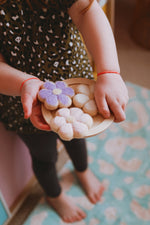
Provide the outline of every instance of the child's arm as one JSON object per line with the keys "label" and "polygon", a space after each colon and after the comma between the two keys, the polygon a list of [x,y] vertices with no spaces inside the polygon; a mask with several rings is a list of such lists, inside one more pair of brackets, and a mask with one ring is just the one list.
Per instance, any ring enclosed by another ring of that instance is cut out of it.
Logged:
{"label": "child's arm", "polygon": [[[69,11],[70,16],[82,35],[87,48],[91,55],[96,65],[97,73],[100,73],[106,71],[113,71],[120,72],[117,53],[113,33],[111,29],[110,25],[103,11],[99,5],[96,0],[94,0],[91,6],[85,13],[81,13],[84,8],[87,7],[90,1],[88,0],[79,0],[73,4]],[[115,121],[119,122],[125,119],[125,115],[124,110],[128,100],[128,95],[126,87],[120,75],[107,73],[99,76],[96,82],[95,96],[99,111],[107,119],[110,115],[110,111],[112,111],[115,117]]]}
{"label": "child's arm", "polygon": [[81,33],[88,50],[92,56],[95,63],[98,72],[102,72],[108,70],[108,69],[113,71],[120,72],[120,71],[116,49],[113,33],[107,18],[96,0],[94,0],[90,8],[83,14],[81,10],[87,7],[90,2],[90,0],[77,0],[79,1],[75,2],[69,10],[69,13],[73,21],[74,22]]}
{"label": "child's arm", "polygon": [[22,82],[23,82],[27,79],[31,78],[32,77],[36,78],[35,77],[18,70],[8,65],[5,61],[2,55],[0,55],[0,93],[3,94],[13,96],[21,96],[21,100],[24,112],[24,118],[27,119],[30,117],[30,119],[34,126],[40,129],[49,130],[50,130],[49,126],[46,124],[43,118],[41,113],[40,106],[37,99],[37,94],[43,82],[38,79],[32,79],[25,82],[21,90],[20,89]]}
{"label": "child's arm", "polygon": [[0,93],[7,95],[14,96],[21,96],[20,87],[23,81],[29,78],[34,77],[35,76],[32,76],[16,69],[10,66],[2,60],[4,60],[1,55],[0,62]]}

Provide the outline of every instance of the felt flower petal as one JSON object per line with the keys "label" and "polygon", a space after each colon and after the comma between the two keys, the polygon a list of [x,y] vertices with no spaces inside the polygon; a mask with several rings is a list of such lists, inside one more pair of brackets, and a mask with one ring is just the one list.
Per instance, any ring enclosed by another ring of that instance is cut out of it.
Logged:
{"label": "felt flower petal", "polygon": [[90,114],[91,116],[95,116],[96,115],[98,111],[96,103],[94,99],[92,99],[88,101],[83,107],[83,111],[86,113]]}
{"label": "felt flower petal", "polygon": [[70,110],[67,108],[63,108],[59,109],[56,113],[56,116],[61,116],[66,118],[70,116]]}
{"label": "felt flower petal", "polygon": [[56,83],[56,88],[58,88],[62,90],[62,89],[66,88],[66,84],[62,81],[56,81],[55,85]]}
{"label": "felt flower petal", "polygon": [[67,123],[65,124],[61,127],[60,128],[58,131],[58,133],[61,139],[66,140],[68,141],[72,139],[74,134],[72,126],[70,123]]}
{"label": "felt flower petal", "polygon": [[57,108],[58,106],[58,100],[56,95],[50,94],[52,95],[48,95],[46,98],[45,105],[46,108],[52,110]]}
{"label": "felt flower petal", "polygon": [[74,105],[80,108],[82,108],[86,102],[87,103],[89,101],[89,97],[87,95],[83,94],[79,94],[81,93],[77,94],[73,97],[73,101]]}
{"label": "felt flower petal", "polygon": [[77,86],[76,89],[76,93],[85,94],[87,96],[91,95],[90,94],[89,85],[83,84],[81,84]]}
{"label": "felt flower petal", "polygon": [[87,125],[89,129],[90,128],[91,128],[93,124],[93,120],[91,116],[89,114],[85,113],[83,113],[79,119],[78,120],[78,121]]}
{"label": "felt flower petal", "polygon": [[88,131],[88,126],[87,125],[77,121],[75,121],[72,125],[72,126],[74,133],[74,138],[83,138],[86,134]]}
{"label": "felt flower petal", "polygon": [[62,89],[62,94],[66,95],[70,97],[73,97],[75,93],[73,89],[69,87],[65,87],[67,88]]}
{"label": "felt flower petal", "polygon": [[46,99],[46,98],[49,94],[50,92],[46,89],[41,89],[38,94],[39,99],[42,101],[45,99]]}
{"label": "felt flower petal", "polygon": [[56,87],[55,83],[48,81],[46,82],[45,82],[43,86],[45,89],[52,90],[55,88],[56,88]]}
{"label": "felt flower petal", "polygon": [[65,124],[66,122],[65,118],[63,117],[57,116],[52,120],[50,125],[52,130],[55,132],[57,132],[59,128]]}
{"label": "felt flower petal", "polygon": [[69,107],[70,106],[72,102],[70,98],[67,96],[63,94],[59,94],[61,95],[58,95],[59,106],[62,107]]}
{"label": "felt flower petal", "polygon": [[71,108],[70,109],[70,115],[74,117],[75,117],[76,120],[78,120],[81,116],[83,113],[83,111],[79,108],[73,107]]}

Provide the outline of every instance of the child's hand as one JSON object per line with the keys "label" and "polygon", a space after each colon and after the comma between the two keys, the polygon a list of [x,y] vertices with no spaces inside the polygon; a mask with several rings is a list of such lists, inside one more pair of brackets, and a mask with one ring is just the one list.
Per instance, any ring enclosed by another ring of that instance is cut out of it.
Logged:
{"label": "child's hand", "polygon": [[46,123],[42,115],[41,110],[41,105],[39,101],[38,100],[37,95],[40,88],[43,83],[42,81],[33,79],[31,80],[29,80],[26,82],[24,84],[21,91],[21,99],[23,107],[24,113],[24,118],[26,119],[30,118],[31,121],[33,125],[37,128],[42,130],[46,130],[49,131],[50,129],[49,125]]}
{"label": "child's hand", "polygon": [[126,116],[125,115],[125,108],[129,98],[128,97],[128,92],[124,82],[119,74],[104,74],[104,75],[100,75],[97,79],[95,89],[95,97],[96,101],[99,111],[104,118],[109,118],[111,112],[113,113],[115,120],[113,121],[117,122],[120,122],[124,120],[125,120]]}

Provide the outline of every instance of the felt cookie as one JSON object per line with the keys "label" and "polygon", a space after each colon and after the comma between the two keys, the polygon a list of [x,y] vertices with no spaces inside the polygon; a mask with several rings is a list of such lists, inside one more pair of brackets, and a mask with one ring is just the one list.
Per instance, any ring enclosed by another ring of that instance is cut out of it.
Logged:
{"label": "felt cookie", "polygon": [[93,116],[97,115],[98,111],[96,103],[94,97],[94,85],[91,85],[81,84],[76,87],[75,92],[76,93],[74,97],[73,98],[73,102],[74,106],[78,107],[83,109],[84,112],[89,114],[89,115]]}
{"label": "felt cookie", "polygon": [[92,117],[88,114],[85,113],[80,109],[76,107],[71,107],[73,108],[66,108],[58,109],[56,112],[55,116],[51,121],[51,129],[59,135],[61,139],[66,140],[70,140],[74,138],[83,138],[91,127],[92,127],[93,123],[93,121]]}
{"label": "felt cookie", "polygon": [[45,107],[50,110],[54,110],[58,108],[68,107],[71,106],[72,102],[72,98],[74,95],[75,94],[73,89],[67,86],[64,81],[60,81],[54,82],[48,81],[46,82],[45,82],[38,94],[38,99],[42,102],[43,102]]}

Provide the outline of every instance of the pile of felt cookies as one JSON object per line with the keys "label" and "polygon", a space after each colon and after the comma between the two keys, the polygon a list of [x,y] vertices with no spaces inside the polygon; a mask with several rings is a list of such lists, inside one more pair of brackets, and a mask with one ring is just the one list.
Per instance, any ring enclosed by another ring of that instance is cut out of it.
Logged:
{"label": "pile of felt cookies", "polygon": [[[85,137],[88,131],[92,128],[93,124],[93,119],[98,113],[98,111],[94,97],[94,80],[88,84],[80,83],[76,85],[69,85],[64,81],[56,81],[55,83],[50,81],[46,81],[41,88],[38,94],[38,99],[42,102],[42,106],[44,110],[42,110],[44,119],[48,115],[50,120],[48,122],[50,126],[52,131],[56,132],[60,137],[61,139],[66,140],[70,140],[74,138],[81,138]],[[49,113],[47,114],[45,112]]]}

